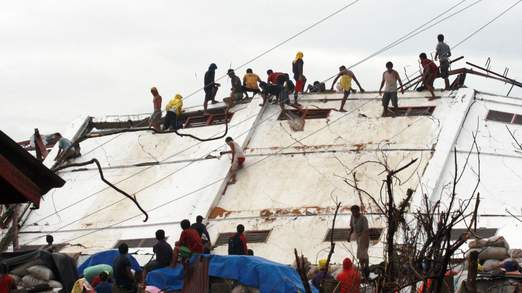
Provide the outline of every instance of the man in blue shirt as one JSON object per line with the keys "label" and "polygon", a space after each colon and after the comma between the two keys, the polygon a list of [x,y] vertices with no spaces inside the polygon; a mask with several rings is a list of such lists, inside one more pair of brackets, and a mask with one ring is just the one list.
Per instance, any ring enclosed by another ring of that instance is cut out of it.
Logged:
{"label": "man in blue shirt", "polygon": [[137,287],[134,278],[134,276],[131,270],[131,265],[130,261],[128,257],[128,245],[125,243],[121,243],[118,248],[120,255],[114,260],[113,267],[114,279],[113,292],[120,293],[137,293]]}
{"label": "man in blue shirt", "polygon": [[54,160],[56,161],[60,159],[60,160],[65,161],[69,159],[78,157],[81,155],[80,152],[80,148],[78,144],[74,144],[68,139],[59,135],[60,138],[58,142],[59,148],[58,152]]}

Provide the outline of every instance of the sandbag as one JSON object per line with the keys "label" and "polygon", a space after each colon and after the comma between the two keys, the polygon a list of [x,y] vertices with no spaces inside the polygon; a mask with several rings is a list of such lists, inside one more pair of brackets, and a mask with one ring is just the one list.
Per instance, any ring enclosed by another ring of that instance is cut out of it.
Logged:
{"label": "sandbag", "polygon": [[509,257],[508,252],[508,250],[504,247],[487,247],[485,248],[480,250],[479,256],[479,260],[487,260],[491,259],[498,260],[503,260]]}
{"label": "sandbag", "polygon": [[473,239],[469,241],[468,246],[468,247],[472,249],[475,248],[482,248],[487,246],[487,239]]}
{"label": "sandbag", "polygon": [[509,245],[503,236],[494,236],[487,239],[487,246],[492,247],[503,247],[507,249],[509,249]]}
{"label": "sandbag", "polygon": [[105,264],[98,264],[100,265],[96,265],[88,267],[84,269],[83,274],[84,277],[88,282],[92,282],[93,279],[101,273],[104,272],[108,272],[109,276],[112,276],[113,272],[113,270],[112,266]]}
{"label": "sandbag", "polygon": [[48,281],[56,278],[55,277],[54,274],[52,270],[42,265],[36,265],[31,267],[27,268],[27,272],[34,277],[38,279]]}
{"label": "sandbag", "polygon": [[501,261],[493,259],[487,259],[482,266],[484,271],[489,271],[497,269],[501,266]]}
{"label": "sandbag", "polygon": [[513,258],[522,258],[522,249],[509,249],[509,253],[508,251],[510,257]]}
{"label": "sandbag", "polygon": [[36,278],[34,276],[30,275],[27,275],[22,278],[22,283],[23,287],[28,288],[32,288],[38,285],[43,285],[43,284],[47,285],[47,281]]}
{"label": "sandbag", "polygon": [[63,286],[60,282],[54,280],[50,280],[48,283],[48,285],[52,288],[56,288],[60,289],[64,287]]}
{"label": "sandbag", "polygon": [[43,261],[39,259],[37,259],[35,260],[29,261],[23,264],[19,265],[10,271],[10,274],[16,275],[20,277],[24,276],[24,275],[28,274],[27,269],[35,265],[39,265],[43,264]]}
{"label": "sandbag", "polygon": [[14,280],[15,284],[16,284],[20,283],[21,279],[18,275],[10,274],[8,275]]}

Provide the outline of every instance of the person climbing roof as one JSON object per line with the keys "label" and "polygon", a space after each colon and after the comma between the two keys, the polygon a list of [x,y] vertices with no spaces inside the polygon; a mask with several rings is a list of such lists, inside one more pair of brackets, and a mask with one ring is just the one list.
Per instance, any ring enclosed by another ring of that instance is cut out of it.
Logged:
{"label": "person climbing roof", "polygon": [[426,89],[428,89],[432,96],[432,100],[436,98],[434,92],[434,86],[433,88],[434,81],[438,75],[438,68],[436,64],[431,60],[428,59],[426,53],[421,53],[419,56],[420,61],[423,68],[422,79],[424,85]]}
{"label": "person climbing roof", "polygon": [[364,92],[364,90],[361,86],[359,82],[353,72],[345,67],[344,65],[343,65],[339,67],[339,72],[332,83],[331,88],[332,91],[333,89],[335,84],[339,78],[341,78],[340,83],[341,90],[343,91],[343,97],[339,111],[342,112],[347,112],[344,108],[346,101],[352,90],[352,80],[355,81],[361,92]]}
{"label": "person climbing roof", "polygon": [[215,70],[217,69],[217,65],[215,63],[211,63],[208,69],[205,74],[204,79],[204,90],[205,94],[204,105],[204,112],[207,113],[208,102],[211,100],[212,104],[218,103],[215,99],[220,84],[215,82]]}

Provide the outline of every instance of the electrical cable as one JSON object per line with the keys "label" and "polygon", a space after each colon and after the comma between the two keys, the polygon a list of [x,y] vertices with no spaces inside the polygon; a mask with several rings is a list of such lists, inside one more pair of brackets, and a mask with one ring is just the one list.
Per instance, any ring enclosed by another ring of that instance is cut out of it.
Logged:
{"label": "electrical cable", "polygon": [[495,21],[501,17],[516,6],[522,2],[522,0],[519,0],[503,11],[488,22],[474,31],[452,47],[452,49],[456,48],[457,47],[468,40],[475,35],[491,24]]}

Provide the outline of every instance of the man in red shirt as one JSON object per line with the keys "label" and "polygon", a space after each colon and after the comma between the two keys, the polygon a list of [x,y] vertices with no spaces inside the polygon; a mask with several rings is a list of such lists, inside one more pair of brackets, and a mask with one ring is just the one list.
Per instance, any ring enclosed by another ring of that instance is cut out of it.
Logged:
{"label": "man in red shirt", "polygon": [[340,293],[360,293],[360,286],[361,276],[357,269],[353,266],[352,262],[349,258],[345,258],[343,262],[343,271],[337,275],[336,280],[340,282],[339,289],[340,287]]}
{"label": "man in red shirt", "polygon": [[438,77],[438,68],[436,64],[431,60],[428,59],[426,54],[422,52],[419,56],[423,70],[422,78],[424,86],[429,90],[432,96],[432,99],[435,99],[434,89],[433,84],[434,80]]}
{"label": "man in red shirt", "polygon": [[8,293],[12,290],[16,289],[16,285],[15,281],[12,277],[8,275],[8,269],[6,264],[2,263],[0,263],[0,293]]}
{"label": "man in red shirt", "polygon": [[198,231],[192,228],[189,220],[185,219],[181,222],[181,226],[183,230],[178,241],[175,243],[175,247],[173,253],[173,261],[172,265],[176,266],[179,254],[181,247],[185,247],[189,249],[191,253],[198,253],[200,254],[204,252],[204,248],[202,240],[199,235]]}
{"label": "man in red shirt", "polygon": [[273,72],[273,70],[269,69],[267,72],[268,77],[267,80],[268,83],[274,85],[278,85],[276,84],[282,85],[281,80],[280,82],[280,77],[284,75],[286,73],[278,72]]}

